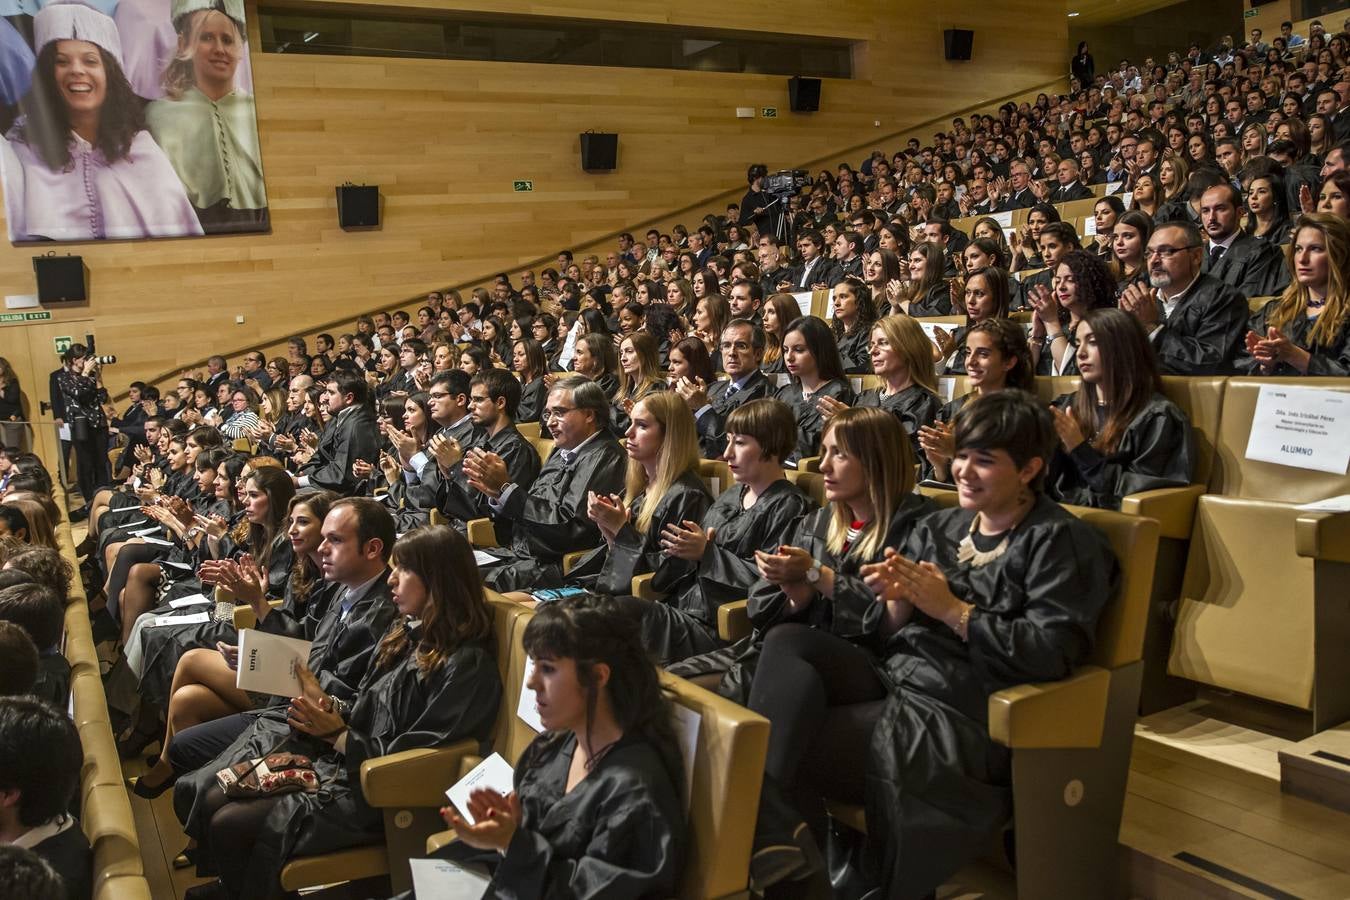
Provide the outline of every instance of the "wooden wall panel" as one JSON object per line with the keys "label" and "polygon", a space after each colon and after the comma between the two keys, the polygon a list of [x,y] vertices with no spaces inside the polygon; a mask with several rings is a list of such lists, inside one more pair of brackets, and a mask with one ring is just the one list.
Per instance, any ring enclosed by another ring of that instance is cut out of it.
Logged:
{"label": "wooden wall panel", "polygon": [[[429,289],[478,281],[652,220],[693,223],[743,190],[745,165],[760,160],[775,168],[836,159],[861,160],[864,145],[893,147],[908,127],[1049,82],[1067,68],[1063,3],[1047,0],[836,2],[827,9],[807,0],[726,4],[712,0],[555,0],[549,3],[411,1],[400,7],[451,8],[834,35],[862,40],[855,79],[826,81],[819,114],[790,114],[783,76],[434,60],[350,58],[252,53],[273,232],[265,235],[61,247],[84,255],[92,276],[92,304],[67,315],[95,316],[101,348],[120,354],[117,379],[160,378],[215,351],[233,355],[250,346],[276,347],[291,333],[309,332],[374,308],[399,306]],[[333,187],[346,181],[381,185],[384,227],[376,232],[345,233],[337,227]],[[577,134],[588,129],[620,132],[619,171],[601,176],[580,171]],[[31,247],[0,246],[0,280],[6,294],[31,292]],[[974,61],[952,64],[942,59],[942,28],[974,27]],[[777,106],[779,118],[736,119],[737,106]],[[534,193],[513,194],[512,179],[533,179]]]}

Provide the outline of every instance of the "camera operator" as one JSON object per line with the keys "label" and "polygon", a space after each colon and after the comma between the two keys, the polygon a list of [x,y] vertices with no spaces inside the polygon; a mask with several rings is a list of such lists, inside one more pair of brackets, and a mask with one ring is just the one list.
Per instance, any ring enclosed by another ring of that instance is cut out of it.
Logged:
{"label": "camera operator", "polygon": [[58,424],[67,424],[70,429],[70,439],[76,454],[78,484],[86,505],[70,513],[71,521],[80,521],[87,516],[89,502],[100,488],[110,485],[111,477],[108,455],[108,423],[102,404],[108,402],[108,394],[101,382],[101,373],[97,358],[90,356],[85,345],[76,343],[62,354],[63,367],[56,377],[64,409],[64,422],[58,418]]}
{"label": "camera operator", "polygon": [[764,191],[764,182],[767,175],[767,167],[763,164],[755,164],[749,167],[747,174],[749,189],[740,204],[740,212],[738,224],[742,226],[753,224],[759,235],[775,234],[775,215],[781,213],[781,204],[775,205],[775,196]]}

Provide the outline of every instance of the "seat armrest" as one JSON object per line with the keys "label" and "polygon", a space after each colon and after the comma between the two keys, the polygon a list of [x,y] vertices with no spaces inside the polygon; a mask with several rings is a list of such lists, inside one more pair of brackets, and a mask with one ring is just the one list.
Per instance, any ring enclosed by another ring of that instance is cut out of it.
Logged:
{"label": "seat armrest", "polygon": [[492,520],[485,517],[469,520],[466,524],[467,536],[474,547],[487,548],[499,547]]}
{"label": "seat armrest", "polygon": [[727,642],[734,642],[750,634],[751,628],[748,612],[748,600],[740,600],[722,604],[718,608],[718,632],[721,639]]}
{"label": "seat armrest", "polygon": [[445,804],[444,791],[459,779],[461,761],[466,755],[479,753],[479,743],[471,738],[444,747],[412,749],[367,760],[361,765],[361,782],[364,795],[370,806],[378,808],[397,807],[439,807]]}
{"label": "seat armrest", "polygon": [[[237,631],[256,627],[257,617],[251,605],[243,604],[234,607],[233,621]],[[269,606],[273,609],[279,608],[283,603],[284,599],[267,600]]]}
{"label": "seat armrest", "polygon": [[430,835],[427,839],[426,844],[426,852],[429,854],[434,854],[440,849],[458,840],[458,834],[452,829]]}
{"label": "seat armrest", "polygon": [[561,566],[564,576],[590,551],[584,550],[567,553],[563,556]]}
{"label": "seat armrest", "polygon": [[652,583],[655,573],[646,573],[633,577],[630,588],[632,595],[640,599],[655,602],[661,602],[667,594],[652,589]]}
{"label": "seat armrest", "polygon": [[989,729],[992,740],[1011,749],[1054,749],[1093,748],[1099,746],[1102,738],[1110,680],[1110,671],[1087,665],[1063,681],[1020,685],[994,693],[988,700]]}
{"label": "seat armrest", "polygon": [[1160,524],[1159,537],[1186,540],[1191,536],[1195,510],[1198,500],[1206,491],[1206,484],[1192,484],[1187,486],[1162,488],[1127,495],[1121,498],[1121,512],[1128,515],[1155,518]]}
{"label": "seat armrest", "polygon": [[1310,511],[1299,516],[1295,522],[1295,547],[1297,555],[1321,561],[1350,563],[1350,513],[1338,513]]}

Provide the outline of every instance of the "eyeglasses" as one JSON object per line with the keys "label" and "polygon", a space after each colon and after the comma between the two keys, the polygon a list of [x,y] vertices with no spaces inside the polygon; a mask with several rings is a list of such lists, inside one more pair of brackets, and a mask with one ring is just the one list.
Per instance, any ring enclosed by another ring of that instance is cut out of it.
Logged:
{"label": "eyeglasses", "polygon": [[429,398],[438,400],[447,398],[451,395],[447,392],[429,392],[428,395]]}
{"label": "eyeglasses", "polygon": [[1168,247],[1146,248],[1144,252],[1145,258],[1157,257],[1163,260],[1171,260],[1177,253],[1196,248],[1200,245],[1186,245],[1178,248]]}
{"label": "eyeglasses", "polygon": [[551,407],[545,409],[543,414],[545,419],[554,420],[559,420],[565,417],[566,414],[577,409],[577,407]]}

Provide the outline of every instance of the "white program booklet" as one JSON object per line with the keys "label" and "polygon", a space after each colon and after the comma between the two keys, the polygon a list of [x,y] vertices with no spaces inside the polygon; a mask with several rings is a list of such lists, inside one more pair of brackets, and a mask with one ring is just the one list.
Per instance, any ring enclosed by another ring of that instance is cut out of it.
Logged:
{"label": "white program booklet", "polygon": [[149,627],[158,627],[195,624],[204,624],[210,620],[210,612],[200,612],[187,615],[163,615],[154,617]]}
{"label": "white program booklet", "polygon": [[236,686],[242,690],[292,697],[300,695],[299,666],[306,663],[309,657],[311,642],[272,634],[254,629],[246,629],[240,632],[239,657]]}
{"label": "white program booklet", "polygon": [[419,898],[433,898],[437,900],[481,900],[491,881],[484,872],[449,861],[437,859],[410,859],[409,862],[415,896]]}
{"label": "white program booklet", "polygon": [[476,824],[475,817],[469,812],[468,805],[469,797],[472,791],[481,788],[491,789],[504,796],[509,795],[514,789],[514,770],[500,754],[494,752],[473,769],[463,778],[446,791],[446,796],[463,818],[471,824]]}
{"label": "white program booklet", "polygon": [[537,710],[535,691],[528,686],[534,667],[534,659],[527,657],[526,665],[517,710],[517,716],[535,731],[541,733],[545,730],[542,720]]}
{"label": "white program booklet", "polygon": [[474,560],[478,566],[489,566],[502,564],[505,560],[485,551],[474,549]]}

